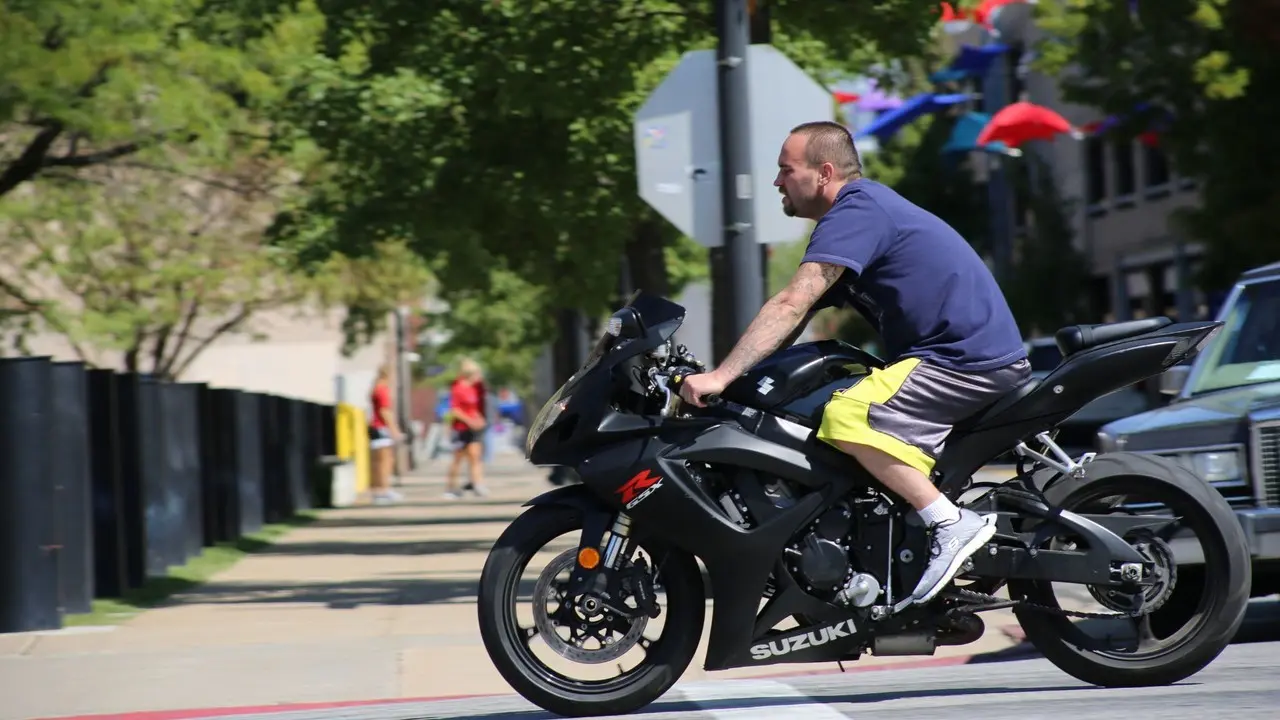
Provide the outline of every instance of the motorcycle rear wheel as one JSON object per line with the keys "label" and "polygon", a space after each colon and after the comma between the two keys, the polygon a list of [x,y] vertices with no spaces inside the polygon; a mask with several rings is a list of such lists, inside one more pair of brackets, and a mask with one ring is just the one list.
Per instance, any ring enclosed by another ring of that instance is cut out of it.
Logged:
{"label": "motorcycle rear wheel", "polygon": [[557,537],[581,529],[583,522],[579,509],[561,506],[535,506],[524,512],[499,537],[487,559],[482,572],[478,594],[477,611],[482,640],[498,672],[524,698],[550,712],[567,717],[626,714],[645,707],[663,695],[680,678],[694,656],[702,634],[705,612],[705,596],[702,579],[695,560],[687,554],[647,540],[639,544],[660,566],[657,578],[668,600],[661,608],[665,623],[661,637],[646,648],[642,664],[611,680],[591,681],[572,679],[547,666],[532,653],[527,641],[533,638],[530,630],[521,628],[515,614],[520,578],[533,556]]}
{"label": "motorcycle rear wheel", "polygon": [[[1180,575],[1166,604],[1150,614],[1145,631],[1149,640],[1160,640],[1152,630],[1158,624],[1169,631],[1167,647],[1158,647],[1127,657],[1111,650],[1101,652],[1079,646],[1078,630],[1070,619],[1031,608],[1014,608],[1028,641],[1058,668],[1082,681],[1104,687],[1134,687],[1168,685],[1194,675],[1214,660],[1229,644],[1242,623],[1250,595],[1251,561],[1246,539],[1232,509],[1217,490],[1192,473],[1166,458],[1130,453],[1101,455],[1087,465],[1084,478],[1062,477],[1051,471],[1037,472],[1036,485],[1044,488],[1048,500],[1064,509],[1079,512],[1099,512],[1086,506],[1116,492],[1143,490],[1165,497],[1184,512],[1178,515],[1206,533],[1197,533],[1204,557],[1203,566],[1180,565],[1175,572]],[[1051,607],[1058,604],[1050,582],[1011,579],[1008,586],[1010,596]],[[1203,568],[1203,572],[1185,572],[1192,567]]]}

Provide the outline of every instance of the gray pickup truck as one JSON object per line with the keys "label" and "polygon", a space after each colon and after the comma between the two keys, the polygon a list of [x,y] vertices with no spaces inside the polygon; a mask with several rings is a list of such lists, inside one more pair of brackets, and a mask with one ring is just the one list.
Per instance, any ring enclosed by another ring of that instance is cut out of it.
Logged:
{"label": "gray pickup truck", "polygon": [[1248,271],[1242,275],[1224,302],[1217,318],[1225,323],[1224,330],[1189,365],[1170,368],[1161,378],[1161,391],[1173,396],[1169,405],[1108,423],[1101,428],[1097,437],[1099,451],[1121,450],[1171,456],[1218,489],[1235,510],[1247,536],[1254,562],[1253,596],[1263,596],[1280,592],[1280,262]]}

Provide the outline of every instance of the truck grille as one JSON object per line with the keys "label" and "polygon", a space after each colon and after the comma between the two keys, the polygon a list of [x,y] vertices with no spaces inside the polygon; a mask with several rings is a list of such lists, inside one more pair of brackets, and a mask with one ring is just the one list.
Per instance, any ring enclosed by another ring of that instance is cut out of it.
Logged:
{"label": "truck grille", "polygon": [[1255,482],[1265,506],[1274,507],[1280,506],[1280,422],[1270,422],[1254,426],[1254,462]]}

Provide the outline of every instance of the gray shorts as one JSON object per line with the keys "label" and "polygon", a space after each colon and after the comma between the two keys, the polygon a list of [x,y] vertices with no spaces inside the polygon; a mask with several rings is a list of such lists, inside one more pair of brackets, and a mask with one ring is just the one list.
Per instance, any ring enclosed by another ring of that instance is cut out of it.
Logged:
{"label": "gray shorts", "polygon": [[1024,359],[990,371],[968,373],[948,369],[917,358],[907,358],[880,369],[875,369],[853,386],[835,393],[825,408],[817,438],[833,444],[844,442],[874,447],[929,475],[954,425],[988,406],[1030,378],[1030,363]]}

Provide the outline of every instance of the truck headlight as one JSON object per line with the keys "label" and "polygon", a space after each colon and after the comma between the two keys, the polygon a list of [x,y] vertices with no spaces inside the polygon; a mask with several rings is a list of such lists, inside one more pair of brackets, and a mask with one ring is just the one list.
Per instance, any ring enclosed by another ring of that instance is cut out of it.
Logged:
{"label": "truck headlight", "polygon": [[1099,431],[1096,435],[1096,445],[1099,452],[1104,453],[1113,452],[1116,447],[1114,438],[1106,432]]}
{"label": "truck headlight", "polygon": [[1239,452],[1230,450],[1191,453],[1190,458],[1192,471],[1209,483],[1242,479]]}

